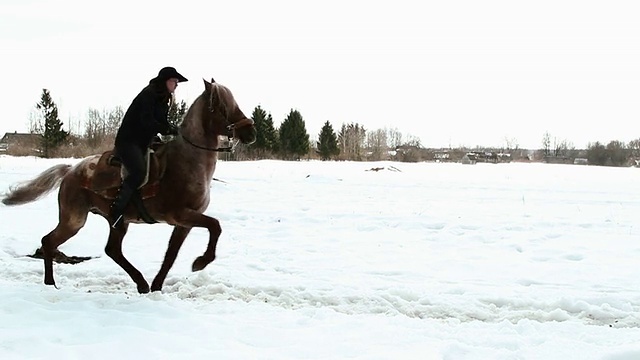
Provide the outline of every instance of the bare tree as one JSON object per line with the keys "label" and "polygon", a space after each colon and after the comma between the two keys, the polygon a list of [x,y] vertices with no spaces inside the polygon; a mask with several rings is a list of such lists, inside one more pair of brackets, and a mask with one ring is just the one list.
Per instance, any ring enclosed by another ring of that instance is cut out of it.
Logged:
{"label": "bare tree", "polygon": [[87,116],[85,122],[85,130],[84,135],[87,142],[90,147],[95,147],[101,142],[104,137],[105,129],[105,121],[102,115],[99,110],[93,109],[88,109]]}
{"label": "bare tree", "polygon": [[371,152],[369,159],[373,161],[385,160],[388,149],[387,130],[383,129],[377,129],[379,130],[371,131],[367,132],[366,148]]}
{"label": "bare tree", "polygon": [[122,119],[124,116],[124,109],[120,106],[118,106],[108,112],[106,120],[105,133],[107,137],[115,138]]}
{"label": "bare tree", "polygon": [[418,148],[421,147],[421,141],[419,137],[412,135],[408,135],[406,140],[403,145],[407,146],[418,147]]}
{"label": "bare tree", "polygon": [[550,155],[551,143],[551,135],[548,133],[550,132],[545,132],[543,136],[542,143],[542,148],[544,156],[548,156]]}
{"label": "bare tree", "polygon": [[508,152],[512,151],[516,151],[519,149],[519,145],[517,140],[518,139],[505,137],[505,143],[506,149]]}
{"label": "bare tree", "polygon": [[569,141],[565,139],[566,140],[559,140],[556,138],[554,138],[553,149],[553,155],[557,157],[566,157],[570,155],[575,149],[575,146]]}
{"label": "bare tree", "polygon": [[408,135],[406,140],[401,146],[397,148],[396,160],[404,162],[416,162],[422,160],[423,152],[420,139],[417,137],[412,135]]}
{"label": "bare tree", "polygon": [[365,143],[366,135],[366,131],[362,125],[355,123],[343,124],[339,133],[338,134],[338,141],[341,157],[346,160],[351,160],[362,161],[362,154]]}
{"label": "bare tree", "polygon": [[629,142],[628,147],[631,156],[635,159],[636,159],[640,158],[640,138],[636,139]]}
{"label": "bare tree", "polygon": [[620,141],[615,140],[608,143],[606,147],[607,155],[608,153],[609,161],[610,165],[617,166],[622,166],[626,165],[629,161],[629,152],[625,144]]}
{"label": "bare tree", "polygon": [[44,132],[44,124],[43,117],[34,109],[32,109],[29,114],[29,132],[33,134],[40,134]]}
{"label": "bare tree", "polygon": [[85,123],[85,130],[84,135],[88,145],[93,148],[100,147],[113,143],[122,118],[124,114],[122,107],[117,107],[111,110],[104,110],[100,111],[96,109],[89,109]]}
{"label": "bare tree", "polygon": [[387,132],[387,146],[390,148],[395,149],[403,145],[403,136],[401,132],[394,128],[395,129],[388,129]]}

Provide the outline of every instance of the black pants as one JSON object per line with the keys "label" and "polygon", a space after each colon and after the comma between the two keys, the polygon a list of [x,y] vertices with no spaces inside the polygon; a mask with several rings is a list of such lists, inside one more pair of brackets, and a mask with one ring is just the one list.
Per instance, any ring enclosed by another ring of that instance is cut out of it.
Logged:
{"label": "black pants", "polygon": [[145,159],[146,149],[142,149],[138,145],[132,144],[117,144],[115,148],[116,155],[119,157],[128,174],[127,175],[123,182],[132,189],[138,189],[146,177],[146,169],[147,163]]}

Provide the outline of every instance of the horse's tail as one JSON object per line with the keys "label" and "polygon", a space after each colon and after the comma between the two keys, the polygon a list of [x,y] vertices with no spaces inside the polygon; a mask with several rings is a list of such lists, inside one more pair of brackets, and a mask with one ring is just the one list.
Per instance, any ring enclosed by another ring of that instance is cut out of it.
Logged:
{"label": "horse's tail", "polygon": [[71,169],[71,165],[65,164],[58,164],[46,170],[33,179],[23,183],[18,184],[10,189],[8,193],[4,194],[2,201],[5,205],[20,205],[34,201],[39,199],[53,190],[60,186],[60,184],[63,178]]}

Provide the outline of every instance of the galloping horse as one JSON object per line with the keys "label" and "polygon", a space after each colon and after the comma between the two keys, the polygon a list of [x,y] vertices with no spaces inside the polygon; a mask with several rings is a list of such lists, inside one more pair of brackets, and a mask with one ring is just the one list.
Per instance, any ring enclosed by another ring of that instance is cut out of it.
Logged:
{"label": "galloping horse", "polygon": [[[141,273],[122,254],[122,243],[130,223],[140,223],[139,212],[131,203],[126,211],[124,226],[117,229],[110,228],[105,253],[124,269],[136,284],[139,293],[161,290],[164,281],[187,235],[193,227],[203,227],[209,230],[209,243],[203,255],[196,258],[192,266],[193,271],[201,270],[214,260],[217,242],[221,233],[221,227],[218,220],[203,214],[210,202],[210,187],[218,156],[216,151],[221,151],[219,136],[227,136],[239,139],[241,143],[250,144],[256,140],[256,130],[252,120],[246,117],[238,106],[230,90],[212,79],[211,83],[204,80],[205,90],[192,104],[179,128],[180,135],[158,148],[151,156],[147,183],[140,189],[148,215],[157,220],[174,226],[162,265],[150,287]],[[58,247],[76,234],[85,224],[89,212],[98,214],[108,219],[109,208],[121,182],[121,167],[111,151],[88,157],[75,165],[61,164],[49,168],[35,178],[10,189],[1,202],[7,205],[20,205],[34,201],[58,187],[59,221],[55,229],[42,238],[42,253],[44,260],[44,284],[55,286],[53,271],[53,255]]]}

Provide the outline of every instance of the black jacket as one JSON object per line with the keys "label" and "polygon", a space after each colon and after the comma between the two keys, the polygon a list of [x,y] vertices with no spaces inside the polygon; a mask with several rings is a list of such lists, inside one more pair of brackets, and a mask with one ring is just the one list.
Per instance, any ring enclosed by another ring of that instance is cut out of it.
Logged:
{"label": "black jacket", "polygon": [[134,99],[124,115],[122,122],[116,136],[115,143],[116,148],[120,144],[134,144],[138,146],[142,149],[146,149],[151,143],[153,139],[158,133],[165,134],[172,130],[167,118],[169,109],[169,102],[170,94],[166,89],[164,83],[157,83],[151,82],[148,86],[143,89]]}

